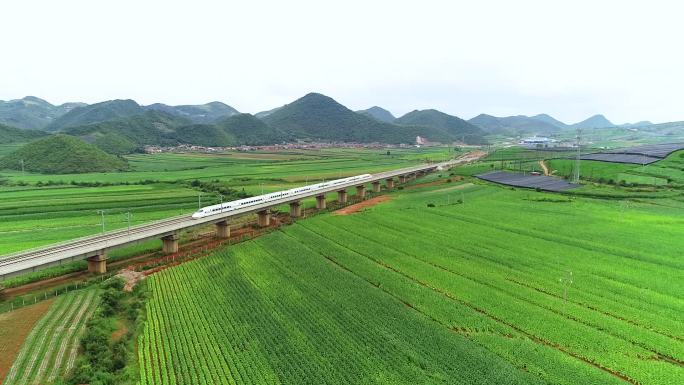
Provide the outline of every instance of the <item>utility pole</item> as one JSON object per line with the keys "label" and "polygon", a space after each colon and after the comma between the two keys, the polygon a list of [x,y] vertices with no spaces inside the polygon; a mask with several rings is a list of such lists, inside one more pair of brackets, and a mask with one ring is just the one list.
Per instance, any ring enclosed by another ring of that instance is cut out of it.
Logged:
{"label": "utility pole", "polygon": [[127,221],[128,234],[129,232],[130,234],[131,221],[132,213],[129,211],[125,213]]}
{"label": "utility pole", "polygon": [[105,232],[105,211],[103,210],[98,210],[97,213],[101,214],[102,234],[103,233]]}
{"label": "utility pole", "polygon": [[580,168],[581,146],[581,135],[582,131],[580,127],[577,130],[577,152],[576,163],[574,181],[575,183],[579,183],[580,177]]}
{"label": "utility pole", "polygon": [[201,192],[198,192],[198,210],[202,209],[201,208]]}
{"label": "utility pole", "polygon": [[22,177],[24,174],[24,160],[22,159],[20,160],[21,166]]}

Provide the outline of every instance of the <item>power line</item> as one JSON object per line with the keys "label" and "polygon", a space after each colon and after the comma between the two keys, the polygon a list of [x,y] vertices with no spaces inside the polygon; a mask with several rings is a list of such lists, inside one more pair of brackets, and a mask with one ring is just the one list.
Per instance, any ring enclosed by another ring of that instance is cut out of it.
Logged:
{"label": "power line", "polygon": [[582,129],[578,127],[577,132],[577,152],[576,163],[574,181],[575,183],[579,183],[580,177],[580,168],[581,146],[581,139]]}

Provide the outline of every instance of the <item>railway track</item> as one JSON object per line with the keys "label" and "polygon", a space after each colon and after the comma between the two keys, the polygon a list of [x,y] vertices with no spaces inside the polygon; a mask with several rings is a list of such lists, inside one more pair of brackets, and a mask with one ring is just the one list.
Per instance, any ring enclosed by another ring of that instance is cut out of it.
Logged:
{"label": "railway track", "polygon": [[[136,226],[129,229],[121,229],[47,246],[8,255],[0,258],[0,280],[25,272],[61,263],[60,261],[82,259],[91,256],[99,251],[113,248],[149,239],[158,238],[181,230],[203,225],[212,224],[235,217],[249,214],[308,198],[357,186],[358,182],[350,183],[308,192],[239,209],[199,219],[194,219],[189,216],[175,217],[151,223]],[[374,174],[371,179],[363,182],[367,184],[421,171],[430,171],[476,160],[479,156],[467,155],[461,158],[441,163],[429,164]]]}

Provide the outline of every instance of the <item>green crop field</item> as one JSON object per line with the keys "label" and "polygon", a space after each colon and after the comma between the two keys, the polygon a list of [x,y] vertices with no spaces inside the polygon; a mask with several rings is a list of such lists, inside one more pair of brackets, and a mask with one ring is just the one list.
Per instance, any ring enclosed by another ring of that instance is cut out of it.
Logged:
{"label": "green crop field", "polygon": [[393,193],[392,200],[351,216],[324,215],[302,220],[261,238],[224,249],[214,255],[162,271],[148,279],[151,294],[147,306],[148,318],[139,343],[140,384],[268,384],[412,384],[416,383],[561,384],[633,384],[672,385],[684,383],[684,284],[681,251],[684,246],[684,202],[676,199],[650,199],[628,202],[558,195],[466,182],[445,184]]}
{"label": "green crop field", "polygon": [[[648,165],[624,164],[584,160],[580,162],[580,169],[582,178],[589,180],[595,180],[612,181],[616,183],[624,182],[629,183],[649,185],[661,185],[673,183],[679,185],[684,184],[684,151],[678,151],[671,154],[666,158],[662,160]],[[550,170],[554,170],[556,175],[567,176],[572,175],[575,166],[577,161],[569,159],[554,159],[549,161]]]}
{"label": "green crop field", "polygon": [[128,212],[132,213],[131,225],[189,213],[197,209],[200,198],[203,205],[218,203],[220,199],[216,192],[206,191],[191,185],[191,181],[217,181],[218,186],[255,195],[328,179],[411,166],[425,160],[441,160],[460,154],[449,148],[393,149],[325,149],[270,153],[266,152],[236,152],[220,154],[179,154],[133,155],[127,158],[133,171],[117,173],[100,173],[65,175],[47,175],[11,172],[0,172],[0,255],[102,232],[102,217],[98,210],[104,210],[105,230],[124,228],[129,224]]}
{"label": "green crop field", "polygon": [[48,312],[40,319],[26,339],[2,385],[25,384],[47,384],[65,376],[73,367],[78,353],[80,337],[87,321],[92,315],[96,308],[98,299],[97,290],[81,290],[61,296],[52,304]]}

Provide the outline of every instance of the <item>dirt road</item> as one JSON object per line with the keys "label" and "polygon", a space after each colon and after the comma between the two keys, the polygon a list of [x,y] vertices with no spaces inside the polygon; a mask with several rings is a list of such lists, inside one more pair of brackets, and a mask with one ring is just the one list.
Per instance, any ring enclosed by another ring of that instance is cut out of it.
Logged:
{"label": "dirt road", "polygon": [[549,176],[550,174],[550,173],[549,169],[544,160],[540,160],[538,163],[540,164],[538,165],[542,168],[544,176]]}

